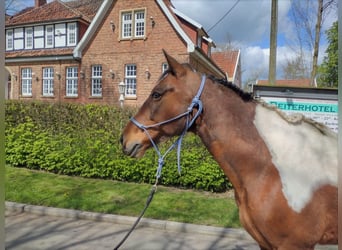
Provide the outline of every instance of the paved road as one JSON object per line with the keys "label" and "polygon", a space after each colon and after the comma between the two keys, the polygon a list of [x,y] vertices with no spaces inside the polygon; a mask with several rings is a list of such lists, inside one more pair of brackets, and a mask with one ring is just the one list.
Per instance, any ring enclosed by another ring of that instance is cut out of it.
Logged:
{"label": "paved road", "polygon": [[[88,250],[100,249],[98,250],[112,249],[124,236],[136,219],[132,217],[128,217],[112,215],[108,215],[71,210],[41,207],[6,202],[5,224],[6,238],[6,250],[43,250],[66,249]],[[259,249],[251,238],[244,230],[236,229],[228,229],[154,220],[146,219],[142,219],[138,227],[130,236],[120,249],[159,250],[203,250],[212,249],[243,250],[247,249],[254,250]],[[324,250],[337,250],[337,246],[331,247],[318,247],[317,249]]]}

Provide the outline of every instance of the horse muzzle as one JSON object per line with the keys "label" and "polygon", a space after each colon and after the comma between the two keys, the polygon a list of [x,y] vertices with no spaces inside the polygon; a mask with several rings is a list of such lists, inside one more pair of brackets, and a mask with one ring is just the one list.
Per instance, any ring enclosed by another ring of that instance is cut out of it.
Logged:
{"label": "horse muzzle", "polygon": [[121,135],[120,140],[121,146],[122,144],[122,149],[124,154],[133,158],[141,158],[144,154],[148,146],[144,145],[141,141],[135,139],[129,140],[123,135]]}

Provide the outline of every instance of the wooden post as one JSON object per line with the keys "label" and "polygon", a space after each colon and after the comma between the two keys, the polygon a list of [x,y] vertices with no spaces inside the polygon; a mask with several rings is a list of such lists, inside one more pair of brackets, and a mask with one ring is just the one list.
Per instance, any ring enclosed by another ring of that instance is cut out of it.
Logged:
{"label": "wooden post", "polygon": [[278,4],[278,0],[272,0],[271,17],[271,21],[270,42],[270,47],[269,68],[269,84],[271,85],[275,85],[276,77],[276,64],[277,44],[277,28]]}

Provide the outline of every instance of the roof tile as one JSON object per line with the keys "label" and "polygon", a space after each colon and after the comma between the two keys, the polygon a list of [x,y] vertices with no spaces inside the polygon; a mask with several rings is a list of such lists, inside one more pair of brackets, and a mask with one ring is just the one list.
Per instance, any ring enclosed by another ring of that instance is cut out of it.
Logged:
{"label": "roof tile", "polygon": [[[302,79],[280,79],[276,80],[275,86],[281,86],[298,87],[311,87],[310,83],[310,79],[304,78]],[[258,80],[257,83],[257,85],[268,86],[270,86],[269,81],[267,80]]]}
{"label": "roof tile", "polygon": [[229,51],[217,52],[213,52],[211,55],[212,60],[225,72],[227,72],[229,77],[233,77],[235,69],[239,54],[239,51],[235,50],[231,50]]}
{"label": "roof tile", "polygon": [[44,22],[51,22],[59,20],[76,19],[78,18],[86,20],[88,23],[94,17],[103,0],[79,0],[68,2],[63,2],[59,0],[55,0],[55,1],[45,4],[39,7],[29,7],[10,18],[6,22],[6,26],[25,24]]}

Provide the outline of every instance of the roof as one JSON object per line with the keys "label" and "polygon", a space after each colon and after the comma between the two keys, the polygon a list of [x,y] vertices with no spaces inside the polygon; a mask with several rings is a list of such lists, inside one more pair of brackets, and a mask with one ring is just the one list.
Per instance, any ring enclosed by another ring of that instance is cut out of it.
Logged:
{"label": "roof", "polygon": [[[276,82],[274,86],[282,86],[299,87],[312,87],[310,83],[310,79],[304,78],[302,79],[282,79],[276,80]],[[268,80],[257,80],[256,84],[258,85],[267,86],[271,86]]]}
{"label": "roof", "polygon": [[[170,0],[154,0],[160,8],[175,30],[187,46],[187,53],[193,53],[193,55],[206,61],[211,68],[219,74],[223,74],[211,62],[209,58],[204,57],[195,45],[189,36],[184,30],[181,25],[181,24],[173,10],[174,9]],[[78,44],[75,48],[73,53],[74,57],[79,59],[82,58],[82,54],[84,49],[92,39],[92,38],[102,23],[103,16],[104,17],[112,6],[112,0],[103,0],[103,2],[92,21],[86,32]],[[180,12],[177,13],[180,14]],[[190,21],[190,19],[187,20]]]}
{"label": "roof", "polygon": [[52,22],[60,20],[75,19],[82,19],[87,22],[91,22],[95,15],[103,0],[78,0],[66,2],[63,2],[59,0],[54,0],[54,1],[43,5],[39,7],[30,7],[23,10],[13,16],[6,21],[6,26],[13,26],[17,25],[47,22]]}
{"label": "roof", "polygon": [[227,73],[229,78],[235,78],[236,71],[237,67],[238,62],[239,64],[240,51],[238,50],[229,50],[231,51],[216,52],[212,52],[211,57],[214,62],[225,72]]}
{"label": "roof", "polygon": [[38,57],[62,55],[72,55],[73,51],[73,48],[55,48],[53,49],[31,50],[25,50],[11,51],[7,51],[6,54],[6,59],[22,57]]}

